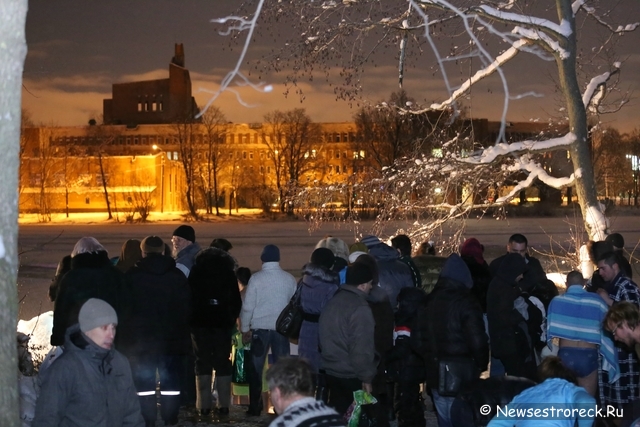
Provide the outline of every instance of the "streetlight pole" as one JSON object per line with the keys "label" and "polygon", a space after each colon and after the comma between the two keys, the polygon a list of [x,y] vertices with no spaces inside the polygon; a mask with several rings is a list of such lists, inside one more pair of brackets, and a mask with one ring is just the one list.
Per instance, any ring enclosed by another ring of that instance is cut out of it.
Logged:
{"label": "streetlight pole", "polygon": [[165,178],[164,180],[165,175],[164,171],[165,167],[165,155],[166,155],[165,151],[161,149],[161,148],[154,144],[152,147],[155,150],[160,150],[161,152],[161,207],[161,213],[165,212],[164,211],[164,196],[165,190],[164,192],[165,182],[164,184]]}
{"label": "streetlight pole", "polygon": [[631,161],[632,170],[634,185],[634,206],[638,207],[638,180],[640,172],[640,158],[639,156],[627,154],[625,157]]}

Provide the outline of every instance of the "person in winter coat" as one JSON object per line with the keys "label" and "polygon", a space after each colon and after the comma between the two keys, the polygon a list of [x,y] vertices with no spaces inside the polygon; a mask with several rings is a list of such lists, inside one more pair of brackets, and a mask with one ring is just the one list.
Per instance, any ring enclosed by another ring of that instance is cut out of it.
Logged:
{"label": "person in winter coat", "polygon": [[192,226],[185,225],[181,225],[174,230],[171,241],[172,241],[173,253],[176,262],[176,266],[183,272],[186,277],[189,277],[190,271],[195,259],[196,255],[201,249],[199,245],[196,241],[195,231]]}
{"label": "person in winter coat", "polygon": [[142,253],[140,247],[140,241],[136,239],[129,239],[122,246],[120,255],[115,265],[121,272],[126,273],[130,268],[134,266],[136,262],[142,258]]}
{"label": "person in winter coat", "polygon": [[410,238],[406,235],[402,234],[391,239],[392,247],[398,251],[400,255],[400,260],[409,266],[412,275],[413,283],[415,287],[422,287],[422,281],[419,269],[411,257],[412,251],[412,246]]}
{"label": "person in winter coat", "polygon": [[470,271],[474,284],[470,291],[482,308],[484,314],[486,312],[488,286],[491,280],[491,274],[488,265],[483,256],[484,248],[476,238],[468,238],[460,247],[460,255]]}
{"label": "person in winter coat", "polygon": [[438,393],[439,383],[439,361],[451,357],[465,359],[476,369],[477,377],[487,368],[489,360],[489,345],[480,306],[470,292],[473,282],[471,275],[463,260],[456,254],[452,254],[448,258],[441,272],[440,277],[433,291],[428,297],[426,306],[419,311],[417,332],[412,333],[412,342],[425,361],[427,383],[431,389],[437,413],[439,427],[451,426],[450,409],[455,397],[443,396]]}
{"label": "person in winter coat", "polygon": [[233,330],[242,306],[242,302],[235,271],[235,260],[225,251],[215,247],[203,249],[197,256],[189,277],[189,283],[191,287],[192,301],[191,337],[195,354],[195,368],[197,391],[196,409],[203,415],[209,415],[212,405],[212,370],[216,371],[216,387],[218,394],[218,415],[228,415],[231,397],[231,382],[232,366],[229,357],[231,351]]}
{"label": "person in winter coat", "polygon": [[325,306],[339,288],[340,280],[338,273],[331,270],[335,260],[334,254],[327,248],[320,247],[314,250],[309,263],[305,265],[301,282],[301,303],[304,314],[298,342],[298,353],[308,361],[313,370],[314,374],[318,373],[320,362],[320,356],[318,348],[318,322],[322,311]]}
{"label": "person in winter coat", "polygon": [[538,259],[530,256],[528,252],[528,240],[524,235],[517,233],[510,236],[507,246],[507,253],[493,260],[489,266],[490,271],[493,279],[497,274],[498,270],[506,257],[510,254],[518,254],[524,259],[527,267],[523,273],[523,277],[519,282],[519,286],[522,291],[531,293],[542,281],[546,280],[546,275]]}
{"label": "person in winter coat", "polygon": [[395,311],[397,303],[397,296],[402,288],[414,286],[411,271],[408,265],[399,260],[400,256],[397,250],[383,243],[375,236],[367,236],[361,240],[367,247],[370,254],[377,262],[379,275],[379,286],[387,293],[392,308]]}
{"label": "person in winter coat", "polygon": [[394,407],[399,427],[418,427],[426,425],[423,406],[420,397],[420,384],[425,381],[425,374],[424,361],[420,355],[411,348],[411,331],[416,328],[418,311],[426,304],[427,295],[422,289],[409,287],[401,290],[398,296],[398,310],[395,314],[394,347],[387,353],[386,360],[387,371],[391,380],[395,382],[395,398]]}
{"label": "person in winter coat", "polygon": [[510,253],[503,257],[502,263],[498,269],[495,276],[490,283],[487,295],[487,316],[491,346],[491,352],[492,358],[498,359],[504,366],[507,375],[520,376],[535,379],[535,362],[532,358],[532,352],[525,333],[520,326],[525,321],[523,316],[514,308],[514,303],[520,294],[518,283],[522,278],[527,266],[525,259],[519,253]]}
{"label": "person in winter coat", "polygon": [[60,426],[79,427],[143,427],[145,424],[140,412],[140,408],[129,365],[126,358],[112,347],[118,320],[116,312],[109,304],[102,300],[91,298],[84,303],[79,311],[78,322],[69,327],[65,336],[65,352],[42,374],[40,395],[37,402],[32,427],[56,427]]}
{"label": "person in winter coat", "polygon": [[147,426],[155,426],[157,417],[156,380],[156,369],[160,379],[160,400],[161,416],[167,426],[177,422],[181,398],[181,378],[185,355],[191,350],[189,337],[188,322],[190,314],[190,290],[186,279],[171,257],[164,254],[165,244],[159,236],[148,236],[142,240],[140,245],[142,257],[125,275],[132,287],[131,312],[126,327],[121,330],[120,350],[129,358],[143,416]]}
{"label": "person in winter coat", "polygon": [[320,317],[319,326],[319,340],[321,351],[321,367],[326,373],[326,383],[329,393],[327,404],[343,415],[353,400],[353,392],[362,389],[371,393],[373,379],[376,374],[376,359],[374,343],[374,319],[366,298],[372,287],[372,273],[369,267],[362,263],[356,262],[347,268],[346,282],[327,304]]}
{"label": "person in winter coat", "polygon": [[247,286],[240,317],[244,343],[251,342],[251,356],[254,370],[249,371],[250,404],[247,414],[251,416],[259,416],[263,405],[261,400],[262,386],[262,371],[270,347],[275,361],[280,357],[290,355],[290,344],[288,338],[278,333],[275,329],[276,320],[282,311],[296,291],[296,281],[294,277],[280,267],[280,251],[277,246],[270,244],[264,247],[260,257],[263,264],[261,270],[252,275]]}
{"label": "person in winter coat", "polygon": [[122,323],[125,323],[129,309],[130,287],[126,281],[123,274],[111,264],[106,250],[94,237],[83,237],[76,244],[71,254],[71,269],[61,280],[54,306],[53,328],[51,338],[51,345],[59,346],[64,344],[66,329],[71,325],[77,323],[77,318],[80,307],[88,298],[99,298],[110,304],[116,311]]}
{"label": "person in winter coat", "polygon": [[378,358],[377,371],[372,383],[372,394],[378,401],[378,427],[383,427],[388,425],[387,417],[391,420],[395,418],[393,410],[393,383],[388,380],[386,373],[386,355],[392,349],[393,345],[394,313],[387,294],[379,285],[379,274],[376,260],[368,254],[361,254],[356,258],[355,262],[367,265],[372,273],[372,281],[373,285],[367,297],[367,302],[372,312],[375,324],[374,331],[374,345],[376,354]]}

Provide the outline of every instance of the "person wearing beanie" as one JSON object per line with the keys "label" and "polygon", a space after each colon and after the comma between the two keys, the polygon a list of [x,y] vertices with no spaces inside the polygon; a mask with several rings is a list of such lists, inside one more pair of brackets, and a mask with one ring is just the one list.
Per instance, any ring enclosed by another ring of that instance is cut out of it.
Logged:
{"label": "person wearing beanie", "polygon": [[377,364],[375,358],[374,335],[375,320],[366,298],[373,287],[373,274],[369,266],[363,263],[355,262],[347,268],[346,277],[347,283],[331,298],[322,311],[319,320],[319,345],[322,350],[320,368],[325,371],[325,381],[328,392],[327,403],[339,413],[345,413],[353,399],[353,392],[362,389],[370,393],[372,392],[372,382],[377,372]]}
{"label": "person wearing beanie", "polygon": [[78,322],[68,328],[65,337],[64,351],[53,364],[40,374],[41,387],[31,427],[58,426],[73,426],[80,427],[103,426],[144,427],[145,423],[142,417],[130,368],[127,359],[113,347],[118,317],[113,307],[103,300],[95,298],[91,298],[82,304],[78,314]]}
{"label": "person wearing beanie", "polygon": [[340,278],[340,283],[343,284],[345,280],[346,268],[348,264],[349,252],[349,247],[343,240],[336,237],[328,236],[319,241],[316,245],[315,249],[322,248],[327,248],[332,252],[335,258],[332,269],[333,271],[338,273]]}
{"label": "person wearing beanie", "polygon": [[215,386],[218,396],[218,406],[215,410],[219,416],[228,416],[231,400],[231,384],[232,366],[229,356],[232,350],[232,334],[242,306],[241,296],[236,277],[236,261],[227,251],[216,247],[210,247],[202,250],[197,256],[189,277],[189,284],[192,294],[191,336],[195,357],[195,375],[197,396],[196,407],[201,416],[206,416],[212,411],[212,374],[215,369]]}
{"label": "person wearing beanie", "polygon": [[[129,358],[143,417],[147,426],[155,425],[157,417],[156,370],[160,379],[160,413],[166,425],[176,424],[182,396],[182,384],[185,380],[184,366],[191,349],[188,321],[190,315],[191,297],[187,279],[177,267],[172,257],[164,254],[165,244],[159,236],[147,236],[140,242],[140,249],[143,257],[126,273],[126,279],[132,286],[131,311],[125,328],[121,328],[119,349]],[[188,377],[194,377],[191,370]]]}
{"label": "person wearing beanie", "polygon": [[71,262],[70,269],[60,280],[54,305],[53,326],[50,342],[52,346],[60,346],[64,344],[66,331],[68,327],[77,322],[81,305],[89,298],[97,298],[105,301],[113,307],[123,323],[126,322],[126,314],[130,308],[130,285],[126,282],[124,274],[112,265],[106,250],[94,237],[83,237],[76,244],[71,254]]}
{"label": "person wearing beanie", "polygon": [[312,252],[310,262],[303,267],[301,283],[301,302],[304,313],[304,318],[301,329],[298,344],[298,354],[309,362],[314,374],[318,374],[320,362],[320,353],[318,347],[318,323],[320,315],[326,304],[338,290],[340,283],[339,273],[334,272],[332,268],[336,258],[331,250],[325,247],[319,247]]}
{"label": "person wearing beanie", "polygon": [[431,389],[435,405],[437,409],[438,426],[451,425],[450,409],[455,397],[443,396],[438,393],[439,381],[439,358],[454,357],[464,360],[477,371],[477,379],[487,367],[489,360],[489,344],[481,308],[469,291],[473,285],[470,272],[459,255],[454,253],[447,258],[434,289],[429,295],[426,305],[418,309],[416,330],[412,330],[412,340],[416,343],[415,347],[426,363],[426,381]]}
{"label": "person wearing beanie", "polygon": [[201,249],[198,243],[196,243],[195,231],[191,226],[185,225],[181,225],[174,230],[171,241],[173,249],[173,255],[176,262],[176,266],[188,277],[196,255]]}
{"label": "person wearing beanie", "polygon": [[247,286],[240,316],[241,329],[244,343],[251,343],[251,349],[253,365],[255,369],[249,377],[250,401],[247,415],[259,416],[262,409],[261,395],[262,391],[262,374],[269,347],[275,359],[290,355],[290,346],[288,338],[278,333],[275,329],[276,320],[295,292],[297,286],[295,278],[280,267],[280,252],[277,246],[270,244],[264,247],[260,257],[262,263],[262,269],[252,275]]}

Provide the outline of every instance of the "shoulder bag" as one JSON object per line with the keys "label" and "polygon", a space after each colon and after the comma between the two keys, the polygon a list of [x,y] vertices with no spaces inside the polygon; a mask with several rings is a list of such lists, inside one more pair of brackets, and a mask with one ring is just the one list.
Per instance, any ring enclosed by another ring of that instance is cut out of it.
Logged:
{"label": "shoulder bag", "polygon": [[276,321],[276,331],[289,339],[297,340],[299,336],[304,314],[301,305],[301,297],[302,281],[298,285],[296,290],[289,302],[281,312]]}

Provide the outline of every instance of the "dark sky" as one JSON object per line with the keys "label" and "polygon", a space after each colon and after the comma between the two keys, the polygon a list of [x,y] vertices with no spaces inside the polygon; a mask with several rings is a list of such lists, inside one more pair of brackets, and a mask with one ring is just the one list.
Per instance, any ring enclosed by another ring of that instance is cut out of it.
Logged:
{"label": "dark sky", "polygon": [[[225,74],[234,64],[239,54],[239,49],[229,50],[229,39],[219,35],[211,19],[226,16],[235,10],[240,0],[111,0],[103,2],[74,0],[32,0],[29,5],[27,24],[28,51],[24,74],[23,106],[29,110],[37,123],[64,125],[83,125],[101,113],[103,98],[110,98],[111,83],[168,77],[168,63],[173,55],[174,43],[183,43],[197,101],[200,106],[208,100],[206,93],[196,93],[198,89],[216,90]],[[270,94],[259,93],[247,88],[237,88],[240,94],[253,108],[241,106],[232,92],[221,96],[216,103],[232,122],[261,122],[264,114],[275,109],[305,108],[315,121],[350,121],[355,110],[345,102],[335,101],[334,90],[318,78],[313,83],[301,82],[307,99],[301,104],[295,95],[284,98],[283,74],[262,74],[262,79],[275,88]],[[549,68],[532,68],[534,57],[523,55],[508,69],[510,86],[514,93],[534,90],[546,96],[511,102],[509,121],[547,120],[558,111],[554,86],[548,75]],[[444,86],[438,73],[433,74],[433,54],[425,49],[416,68],[407,71],[406,89],[418,102],[427,103],[444,96]],[[387,99],[392,91],[397,90],[397,62],[390,56],[379,61],[377,67],[367,70],[362,81],[364,100],[372,102]],[[626,59],[621,76],[623,89],[638,89],[640,82],[640,53],[637,48],[640,37],[640,30],[626,36],[618,51],[619,55]],[[474,117],[499,118],[501,103],[500,84],[495,79],[474,90],[472,113]],[[634,99],[621,113],[606,118],[607,124],[625,131],[640,127],[640,101]],[[640,21],[640,11],[635,0],[621,14],[632,22]],[[257,60],[267,46],[265,40],[260,39],[252,47],[248,57],[249,61]]]}

